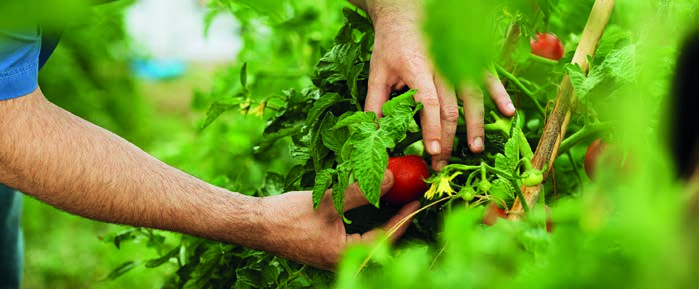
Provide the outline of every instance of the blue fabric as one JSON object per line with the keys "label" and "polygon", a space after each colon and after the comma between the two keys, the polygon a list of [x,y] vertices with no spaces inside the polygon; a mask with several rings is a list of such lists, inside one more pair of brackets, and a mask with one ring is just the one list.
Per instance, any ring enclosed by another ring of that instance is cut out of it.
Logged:
{"label": "blue fabric", "polygon": [[[38,71],[45,64],[57,45],[60,33],[42,35],[41,30],[38,27],[21,31],[0,31],[0,101],[23,96],[35,90],[38,86]],[[0,289],[21,289],[21,284],[23,265],[23,239],[20,224],[22,208],[22,194],[0,184]]]}
{"label": "blue fabric", "polygon": [[22,194],[13,190],[6,186],[0,184],[0,289],[19,289],[21,284],[23,261],[23,245],[22,234],[20,228],[20,224],[22,208]]}
{"label": "blue fabric", "polygon": [[25,95],[35,90],[38,86],[39,56],[41,49],[41,33],[38,27],[13,31],[0,30],[0,101]]}

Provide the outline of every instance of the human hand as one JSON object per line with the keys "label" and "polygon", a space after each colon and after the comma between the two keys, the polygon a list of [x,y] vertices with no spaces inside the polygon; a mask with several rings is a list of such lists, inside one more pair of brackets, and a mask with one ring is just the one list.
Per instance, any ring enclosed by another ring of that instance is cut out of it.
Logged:
{"label": "human hand", "polygon": [[[322,200],[317,210],[313,210],[311,191],[291,192],[262,199],[262,209],[263,231],[267,233],[264,242],[264,250],[274,253],[279,256],[316,267],[330,270],[334,269],[344,249],[350,244],[370,241],[380,236],[384,231],[389,230],[419,208],[419,202],[415,201],[406,205],[381,228],[377,228],[362,235],[358,234],[347,234],[342,219],[334,208],[330,190],[328,190]],[[349,186],[345,194],[345,202],[344,207],[346,211],[369,203],[355,183]],[[381,188],[381,194],[386,193],[393,185],[393,177],[390,171],[386,171]],[[390,237],[391,241],[396,241],[404,232],[411,222],[412,218],[408,218]]]}
{"label": "human hand", "polygon": [[[368,12],[374,23],[375,33],[375,40],[371,63],[365,110],[374,112],[381,117],[381,107],[388,99],[392,91],[400,89],[406,86],[417,90],[415,100],[423,104],[424,108],[420,113],[420,118],[425,148],[432,157],[432,168],[438,171],[446,165],[451,155],[459,114],[457,95],[462,99],[469,147],[472,152],[478,153],[484,150],[484,121],[483,93],[476,84],[464,85],[456,90],[446,82],[435,70],[425,48],[420,26],[422,6],[420,1],[388,0],[368,0],[357,4]],[[515,108],[501,82],[492,74],[485,74],[484,86],[502,113],[507,116],[514,116]]]}

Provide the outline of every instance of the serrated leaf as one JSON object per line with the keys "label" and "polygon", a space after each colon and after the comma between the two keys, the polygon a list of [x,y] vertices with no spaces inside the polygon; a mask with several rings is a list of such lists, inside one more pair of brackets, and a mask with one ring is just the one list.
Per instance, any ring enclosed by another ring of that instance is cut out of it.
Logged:
{"label": "serrated leaf", "polygon": [[343,8],[343,14],[347,22],[347,23],[351,24],[352,28],[356,29],[362,32],[366,32],[373,31],[373,25],[369,19],[360,14],[356,11],[352,9],[347,8]]}
{"label": "serrated leaf", "polygon": [[498,178],[491,183],[491,187],[489,193],[493,196],[502,200],[506,201],[514,198],[515,193],[515,189],[512,185],[510,181],[502,178]]}
{"label": "serrated leaf", "polygon": [[333,186],[332,195],[333,203],[338,213],[343,219],[347,224],[352,223],[344,217],[344,195],[349,185],[350,172],[351,171],[346,162],[338,166],[337,171],[337,183]]}
{"label": "serrated leaf", "polygon": [[352,144],[352,149],[350,157],[350,161],[354,171],[353,175],[357,178],[358,182],[360,188],[371,204],[377,207],[380,195],[380,187],[384,172],[388,163],[388,154],[386,149],[386,145],[380,131],[372,124],[357,125],[348,142]]}
{"label": "serrated leaf", "polygon": [[324,111],[333,105],[343,100],[340,95],[336,93],[329,93],[323,95],[315,102],[313,106],[310,110],[307,117],[305,122],[306,126],[313,126],[314,123],[321,121],[320,117]]}
{"label": "serrated leaf", "polygon": [[508,172],[512,171],[515,168],[511,167],[511,166],[510,162],[507,157],[500,153],[499,153],[495,155],[495,168],[501,170]]}
{"label": "serrated leaf", "polygon": [[580,67],[574,64],[566,64],[565,67],[570,79],[573,86],[574,90],[576,96],[579,101],[583,101],[589,92],[591,90],[599,83],[603,80],[603,77],[597,73],[591,73],[588,78]]}
{"label": "serrated leaf", "polygon": [[392,109],[393,110],[391,114],[383,118],[379,119],[380,130],[382,138],[387,148],[391,149],[395,148],[395,144],[402,140],[405,136],[408,130],[411,121],[414,121],[413,117],[415,113],[408,105],[400,105]]}
{"label": "serrated leaf", "polygon": [[323,144],[335,152],[336,155],[340,155],[343,146],[347,139],[349,135],[349,131],[347,128],[333,129],[338,120],[332,113],[328,113],[321,123],[320,130]]}
{"label": "serrated leaf", "polygon": [[518,135],[516,135],[519,131],[518,129],[513,131],[515,132],[508,140],[505,144],[504,153],[509,163],[512,168],[519,162],[520,156],[519,146]]}
{"label": "serrated leaf", "polygon": [[336,173],[334,169],[326,169],[321,171],[316,175],[315,184],[312,193],[312,197],[314,209],[317,209],[328,187],[332,184],[334,175]]}
{"label": "serrated leaf", "polygon": [[110,272],[106,278],[104,279],[109,280],[113,280],[119,277],[135,268],[141,264],[140,262],[136,261],[128,261],[123,263],[119,266]]}
{"label": "serrated leaf", "polygon": [[359,98],[358,91],[357,83],[359,76],[363,70],[365,65],[364,62],[360,62],[349,69],[347,73],[347,83],[349,84],[350,88],[350,94],[352,98],[356,100]]}
{"label": "serrated leaf", "polygon": [[402,105],[406,105],[412,107],[416,105],[414,98],[414,96],[417,91],[418,90],[412,89],[400,95],[395,97],[383,104],[382,108],[382,112],[384,116],[391,115],[397,106]]}
{"label": "serrated leaf", "polygon": [[340,117],[340,119],[332,129],[333,130],[352,125],[356,125],[364,123],[370,123],[374,124],[377,123],[377,115],[373,112],[364,112],[359,111],[355,112],[352,112],[344,114]]}

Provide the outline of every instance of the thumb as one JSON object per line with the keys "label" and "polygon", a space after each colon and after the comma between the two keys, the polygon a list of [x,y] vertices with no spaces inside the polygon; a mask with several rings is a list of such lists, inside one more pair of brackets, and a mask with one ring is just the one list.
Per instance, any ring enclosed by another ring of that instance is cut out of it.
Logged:
{"label": "thumb", "polygon": [[[346,211],[365,205],[370,203],[365,196],[361,191],[357,183],[353,183],[353,184],[349,186],[345,193],[345,202],[344,211]],[[389,191],[392,187],[394,183],[394,178],[392,172],[389,170],[385,170],[381,185],[381,190],[380,195],[383,195]]]}

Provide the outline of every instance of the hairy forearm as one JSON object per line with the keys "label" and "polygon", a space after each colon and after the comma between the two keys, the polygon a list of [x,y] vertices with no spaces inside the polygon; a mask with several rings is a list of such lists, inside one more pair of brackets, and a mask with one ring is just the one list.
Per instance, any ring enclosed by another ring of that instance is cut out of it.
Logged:
{"label": "hairy forearm", "polygon": [[259,199],[236,194],[208,184],[157,160],[120,137],[87,122],[46,101],[38,90],[31,94],[17,99],[0,102],[0,182],[11,186],[63,210],[96,220],[176,231],[257,248],[263,245],[258,238],[266,233],[261,225]]}
{"label": "hairy forearm", "polygon": [[403,30],[407,30],[420,29],[415,27],[421,20],[422,16],[423,4],[423,0],[348,0],[348,2],[365,11],[374,23],[375,29],[379,30],[384,29],[390,33],[396,32],[399,33]]}

